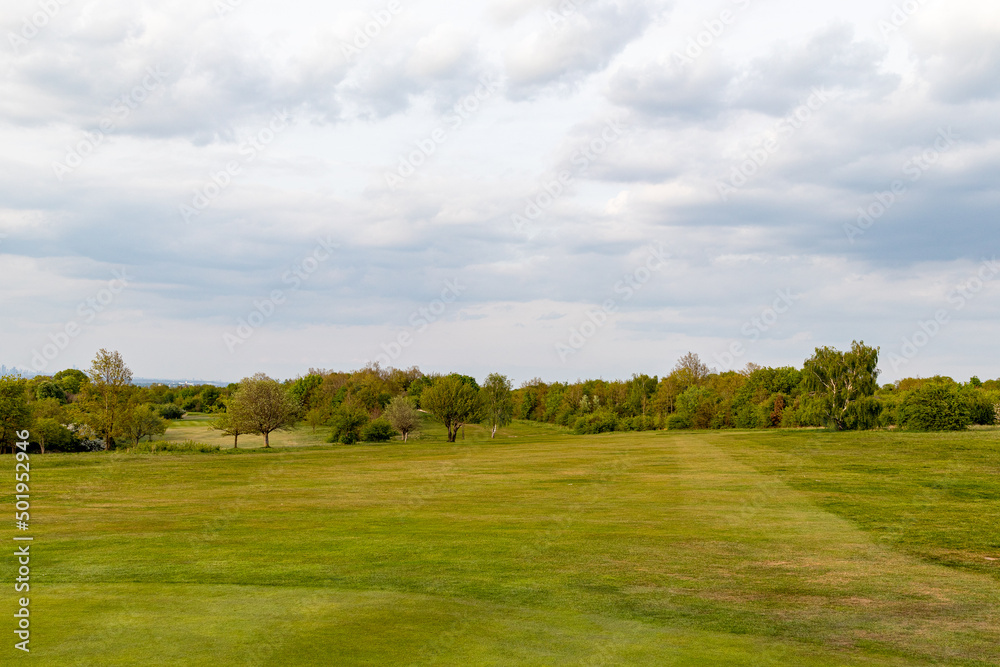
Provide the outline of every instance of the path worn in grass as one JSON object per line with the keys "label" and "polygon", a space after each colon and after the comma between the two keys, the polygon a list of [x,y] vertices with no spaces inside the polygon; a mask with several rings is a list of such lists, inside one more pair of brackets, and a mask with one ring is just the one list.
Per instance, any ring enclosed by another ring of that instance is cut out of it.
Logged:
{"label": "path worn in grass", "polygon": [[[771,434],[654,433],[577,437],[553,434],[451,445],[427,439],[418,443],[283,451],[248,455],[129,456],[100,454],[37,457],[33,660],[41,664],[755,664],[995,664],[1000,658],[1000,585],[994,572],[941,564],[831,503],[832,493],[862,516],[877,494],[848,485],[874,473],[854,470],[845,478],[843,457],[826,459],[802,441]],[[895,457],[900,480],[928,476],[933,449]],[[971,464],[956,463],[950,473],[980,484]],[[971,509],[947,505],[954,524]],[[882,509],[877,525],[892,524],[892,509]],[[894,446],[888,435],[863,446]],[[890,505],[904,511],[903,499],[889,494]]]}

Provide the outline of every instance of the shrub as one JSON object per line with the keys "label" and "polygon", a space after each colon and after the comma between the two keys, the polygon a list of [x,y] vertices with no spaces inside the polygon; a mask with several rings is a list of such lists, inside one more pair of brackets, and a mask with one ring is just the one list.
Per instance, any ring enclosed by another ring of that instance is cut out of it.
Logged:
{"label": "shrub", "polygon": [[398,432],[394,429],[387,419],[379,417],[366,425],[361,432],[361,440],[365,442],[385,442],[391,440]]}
{"label": "shrub", "polygon": [[607,408],[601,408],[590,414],[578,418],[574,425],[573,432],[577,434],[594,434],[619,430],[619,421],[616,415]]}
{"label": "shrub", "polygon": [[919,431],[931,431],[964,430],[971,422],[971,412],[967,401],[958,386],[941,383],[927,383],[909,393],[903,401],[901,408],[902,425],[908,429]]}
{"label": "shrub", "polygon": [[680,413],[674,413],[667,418],[666,425],[668,430],[682,430],[691,428],[692,424],[690,419],[687,415]]}
{"label": "shrub", "polygon": [[369,414],[363,408],[341,405],[334,414],[332,420],[333,430],[327,442],[338,442],[344,444],[355,444],[361,437],[361,430],[369,423]]}
{"label": "shrub", "polygon": [[185,413],[183,409],[174,404],[170,403],[170,404],[161,405],[158,409],[160,416],[165,419],[174,420],[182,418]]}

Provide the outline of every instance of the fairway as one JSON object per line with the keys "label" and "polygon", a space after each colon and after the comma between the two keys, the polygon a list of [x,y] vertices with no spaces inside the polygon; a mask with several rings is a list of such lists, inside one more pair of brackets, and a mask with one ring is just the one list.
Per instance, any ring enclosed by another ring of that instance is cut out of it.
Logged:
{"label": "fairway", "polygon": [[[479,426],[449,445],[438,426],[412,442],[377,445],[325,445],[306,428],[274,438],[274,450],[177,455],[51,454],[33,457],[32,663],[43,665],[894,665],[1000,664],[1000,439],[996,430],[945,435],[805,431],[651,432],[577,436],[543,425],[518,421],[491,441]],[[196,420],[168,430],[168,439],[183,440],[204,427]],[[3,559],[4,578],[13,580],[12,558]],[[259,438],[245,437],[240,447],[260,447]]]}

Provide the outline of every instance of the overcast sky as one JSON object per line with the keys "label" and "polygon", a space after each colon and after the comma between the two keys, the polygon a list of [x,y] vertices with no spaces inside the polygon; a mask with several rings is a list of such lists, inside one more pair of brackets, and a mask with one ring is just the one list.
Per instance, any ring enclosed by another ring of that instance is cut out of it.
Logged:
{"label": "overcast sky", "polygon": [[47,372],[88,365],[98,348],[119,349],[137,376],[234,380],[260,370],[285,379],[317,368],[354,369],[369,362],[478,376],[500,370],[515,379],[625,378],[636,372],[663,375],[689,349],[720,371],[758,364],[799,366],[817,346],[848,347],[854,338],[881,347],[882,380],[931,375],[999,377],[997,227],[1000,195],[1000,9],[990,0],[703,1],[501,0],[457,4],[422,0],[320,2],[282,1],[5,0],[0,11],[0,310],[0,363]]}

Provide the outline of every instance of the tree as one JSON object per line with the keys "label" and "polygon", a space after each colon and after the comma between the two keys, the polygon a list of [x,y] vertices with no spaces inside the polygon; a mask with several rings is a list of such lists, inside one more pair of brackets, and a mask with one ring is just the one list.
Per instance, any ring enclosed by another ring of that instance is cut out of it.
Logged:
{"label": "tree", "polygon": [[482,411],[481,398],[477,387],[460,376],[454,374],[440,378],[429,388],[423,391],[421,397],[421,406],[444,424],[448,433],[448,442],[455,442],[459,428],[467,423],[479,421]]}
{"label": "tree", "polygon": [[513,412],[512,384],[506,376],[496,373],[489,375],[481,390],[483,410],[486,420],[491,427],[491,439],[495,437],[497,429],[510,423]]}
{"label": "tree", "polygon": [[36,419],[30,430],[31,436],[39,445],[41,453],[45,454],[46,444],[57,449],[63,449],[71,444],[73,436],[72,432],[55,419],[48,417]]}
{"label": "tree", "polygon": [[79,394],[89,380],[88,374],[76,369],[67,369],[56,373],[53,377],[53,381],[58,383],[67,394]]}
{"label": "tree", "polygon": [[964,430],[973,421],[968,399],[963,393],[957,384],[942,382],[930,382],[913,390],[903,399],[901,409],[901,425],[908,429],[920,431],[935,431]]}
{"label": "tree", "polygon": [[420,420],[418,411],[414,408],[411,399],[403,395],[393,398],[382,415],[388,420],[392,427],[401,433],[403,441],[406,442],[410,433],[415,431],[419,425]]}
{"label": "tree", "polygon": [[27,394],[27,380],[11,375],[2,375],[0,379],[0,455],[9,447],[13,452],[14,444],[20,440],[17,435],[18,432],[29,428],[31,421],[31,413],[28,405]]}
{"label": "tree", "polygon": [[88,372],[91,390],[93,394],[95,407],[93,414],[95,430],[103,436],[105,450],[110,449],[114,436],[119,428],[121,416],[125,408],[124,401],[132,381],[132,372],[127,366],[118,351],[109,353],[103,347],[97,354]]}
{"label": "tree", "polygon": [[710,368],[700,360],[700,358],[696,353],[688,352],[678,360],[673,369],[672,374],[676,376],[680,385],[685,389],[691,386],[696,385],[700,386],[707,379],[711,372]]}
{"label": "tree", "polygon": [[338,407],[332,418],[333,430],[328,442],[339,442],[343,444],[353,444],[362,438],[362,430],[370,421],[369,413],[362,407],[351,402],[347,402]]}
{"label": "tree", "polygon": [[210,424],[212,429],[218,430],[226,435],[230,435],[234,437],[234,448],[238,448],[238,437],[241,435],[254,432],[251,424],[249,424],[242,405],[238,399],[238,396],[235,395],[229,399],[226,412],[222,413],[214,420]]}
{"label": "tree", "polygon": [[850,352],[843,352],[830,347],[816,348],[814,356],[805,361],[803,372],[805,389],[811,392],[820,402],[822,412],[826,420],[838,430],[851,427],[851,416],[860,408],[855,404],[874,395],[878,387],[877,380],[879,373],[877,367],[879,349],[865,346],[863,342],[853,341]]}
{"label": "tree", "polygon": [[269,434],[277,430],[285,430],[294,424],[299,406],[295,400],[281,384],[263,373],[258,373],[241,381],[234,397],[241,406],[246,423],[250,426],[251,432],[263,435],[265,448],[269,448]]}
{"label": "tree", "polygon": [[160,435],[165,433],[167,426],[166,422],[152,405],[147,404],[132,406],[125,412],[121,421],[121,431],[134,445],[138,445],[142,437],[148,436],[151,442],[153,435]]}

